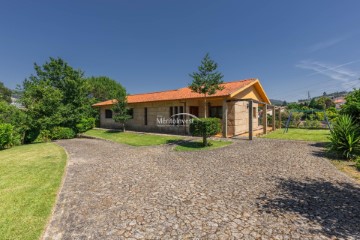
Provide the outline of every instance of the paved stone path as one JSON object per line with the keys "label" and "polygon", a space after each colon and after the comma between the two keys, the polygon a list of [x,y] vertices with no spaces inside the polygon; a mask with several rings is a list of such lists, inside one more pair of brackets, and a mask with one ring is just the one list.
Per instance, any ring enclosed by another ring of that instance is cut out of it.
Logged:
{"label": "paved stone path", "polygon": [[45,233],[44,239],[360,239],[360,187],[334,168],[321,154],[322,149],[309,143],[261,139],[257,139],[251,142],[238,140],[233,144],[224,148],[209,151],[179,152],[172,151],[170,146],[142,147],[133,147],[101,140],[85,139],[75,139],[57,142],[67,150],[70,156],[66,178],[57,203],[54,215]]}

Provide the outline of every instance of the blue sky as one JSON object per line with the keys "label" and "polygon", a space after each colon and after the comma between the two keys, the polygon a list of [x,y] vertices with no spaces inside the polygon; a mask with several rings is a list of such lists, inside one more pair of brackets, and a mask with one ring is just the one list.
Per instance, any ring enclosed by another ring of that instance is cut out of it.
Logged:
{"label": "blue sky", "polygon": [[71,66],[84,70],[87,76],[105,75],[115,79],[126,87],[129,93],[138,93],[180,88],[191,82],[189,74],[196,69],[204,55],[209,52],[211,57],[219,64],[219,69],[224,75],[224,81],[230,81],[255,77],[260,79],[270,98],[292,100],[307,97],[307,90],[313,96],[327,92],[346,90],[360,86],[360,34],[360,1],[355,0],[339,1],[324,0],[282,1],[212,1],[188,0],[178,1],[173,0],[155,1],[123,0],[89,1],[15,1],[0,2],[0,80],[13,89],[33,72],[33,63],[43,64],[50,56],[64,58]]}

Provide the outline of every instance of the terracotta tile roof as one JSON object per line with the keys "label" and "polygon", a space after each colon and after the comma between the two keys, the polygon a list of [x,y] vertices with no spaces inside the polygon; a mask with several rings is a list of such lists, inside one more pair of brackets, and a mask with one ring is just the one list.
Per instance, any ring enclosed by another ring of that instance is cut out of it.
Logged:
{"label": "terracotta tile roof", "polygon": [[[188,99],[202,98],[204,96],[201,94],[195,93],[191,91],[188,87],[178,89],[158,92],[139,94],[128,95],[128,103],[154,102],[159,101],[177,100]],[[247,79],[243,80],[231,82],[227,82],[221,85],[225,88],[210,97],[219,97],[228,96],[242,88],[256,81],[258,79]],[[92,106],[102,106],[111,105],[117,100],[109,100],[103,102],[97,103]]]}
{"label": "terracotta tile roof", "polygon": [[334,102],[335,103],[344,103],[347,101],[343,98],[337,98],[339,99],[335,99]]}

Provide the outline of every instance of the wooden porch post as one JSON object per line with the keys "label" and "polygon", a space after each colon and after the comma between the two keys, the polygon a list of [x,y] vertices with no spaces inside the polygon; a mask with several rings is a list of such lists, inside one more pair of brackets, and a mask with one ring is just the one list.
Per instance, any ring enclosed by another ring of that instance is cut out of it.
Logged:
{"label": "wooden porch post", "polygon": [[249,119],[249,140],[252,140],[253,138],[253,113],[252,115],[253,108],[252,110],[253,106],[253,102],[251,99],[248,103]]}
{"label": "wooden porch post", "polygon": [[275,110],[275,106],[273,106],[272,111],[272,129],[274,132],[276,128],[275,121],[275,115],[276,111]]}
{"label": "wooden porch post", "polygon": [[228,112],[227,101],[225,98],[223,101],[222,118],[222,123],[223,127],[222,132],[223,137],[226,138],[228,137],[227,130],[228,126],[227,122],[228,124]]}
{"label": "wooden porch post", "polygon": [[263,108],[263,133],[266,134],[267,134],[267,105],[265,104]]}
{"label": "wooden porch post", "polygon": [[279,109],[279,127],[277,128],[281,129],[282,125],[281,127],[282,124],[281,115],[281,106]]}

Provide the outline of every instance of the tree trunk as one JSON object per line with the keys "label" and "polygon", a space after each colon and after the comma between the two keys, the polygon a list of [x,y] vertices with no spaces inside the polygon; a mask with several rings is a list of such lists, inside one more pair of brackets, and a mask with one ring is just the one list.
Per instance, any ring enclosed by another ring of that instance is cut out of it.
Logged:
{"label": "tree trunk", "polygon": [[125,122],[123,122],[123,132],[125,132]]}
{"label": "tree trunk", "polygon": [[207,118],[207,102],[206,93],[204,96],[204,118]]}
{"label": "tree trunk", "polygon": [[208,146],[207,138],[206,133],[203,133],[203,143],[204,147]]}

